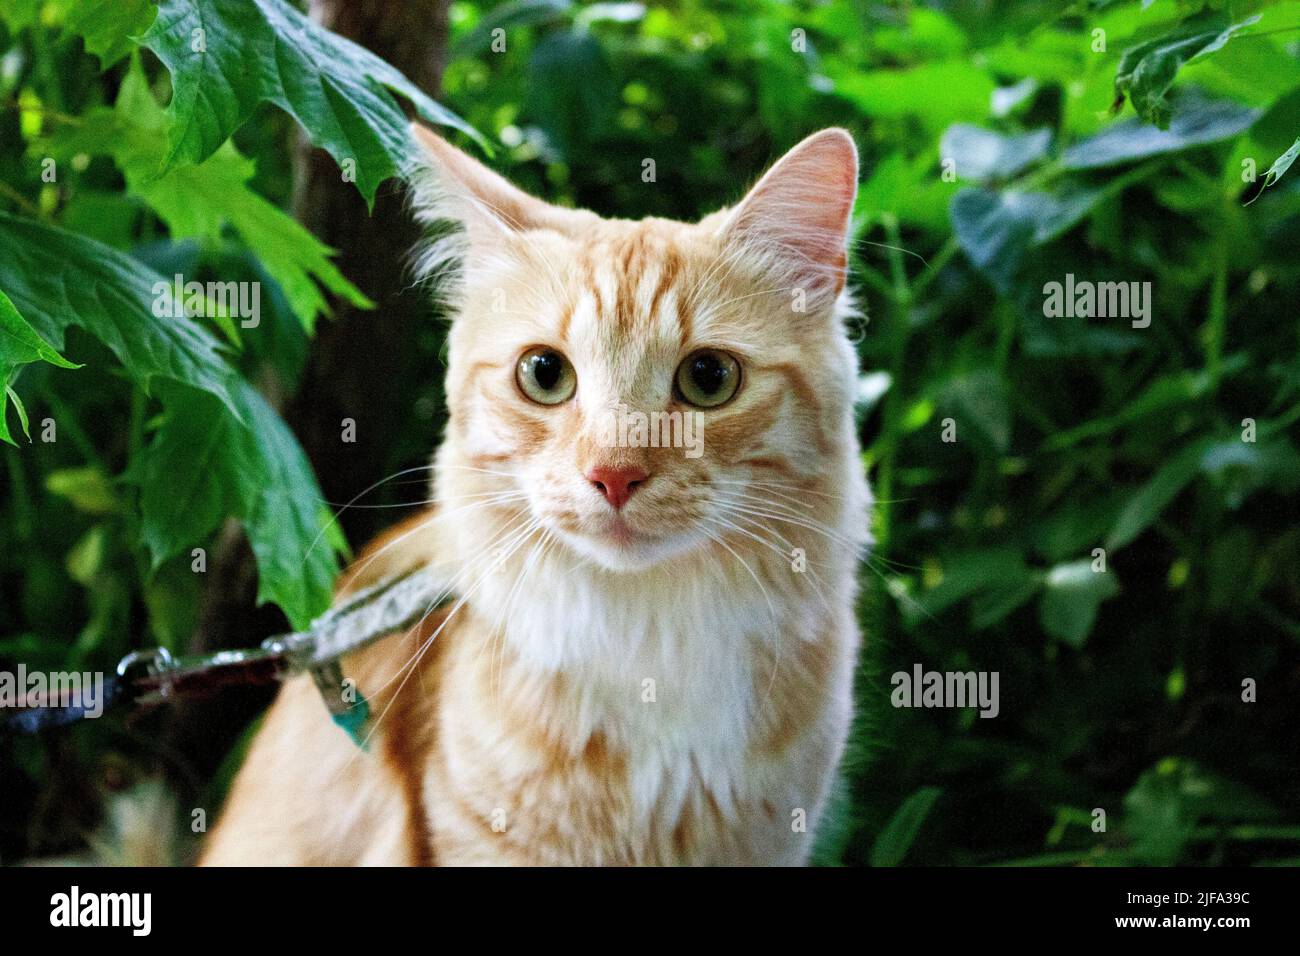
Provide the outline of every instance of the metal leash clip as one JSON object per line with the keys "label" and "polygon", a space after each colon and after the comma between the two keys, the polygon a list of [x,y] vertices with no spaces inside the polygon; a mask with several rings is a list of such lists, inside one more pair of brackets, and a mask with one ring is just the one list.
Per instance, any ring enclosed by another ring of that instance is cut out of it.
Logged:
{"label": "metal leash clip", "polygon": [[[131,651],[117,663],[116,672],[119,682],[123,687],[130,688],[144,682],[163,678],[166,672],[176,669],[177,664],[175,659],[166,648],[156,647],[151,649]],[[167,698],[170,690],[170,684],[164,680],[158,687],[136,698],[136,702],[146,704],[157,703]]]}

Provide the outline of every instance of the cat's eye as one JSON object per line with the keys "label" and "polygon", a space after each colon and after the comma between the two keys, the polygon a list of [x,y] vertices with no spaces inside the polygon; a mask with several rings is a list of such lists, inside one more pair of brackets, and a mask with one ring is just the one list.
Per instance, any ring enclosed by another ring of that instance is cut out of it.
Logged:
{"label": "cat's eye", "polygon": [[675,377],[675,386],[679,397],[693,406],[708,408],[719,406],[730,400],[737,393],[741,380],[741,370],[738,361],[727,353],[711,349],[704,349],[692,353],[679,365]]}
{"label": "cat's eye", "polygon": [[516,372],[516,379],[520,389],[527,398],[542,405],[555,405],[565,402],[574,395],[577,383],[576,373],[571,364],[560,352],[548,347],[536,347],[528,350],[520,357]]}

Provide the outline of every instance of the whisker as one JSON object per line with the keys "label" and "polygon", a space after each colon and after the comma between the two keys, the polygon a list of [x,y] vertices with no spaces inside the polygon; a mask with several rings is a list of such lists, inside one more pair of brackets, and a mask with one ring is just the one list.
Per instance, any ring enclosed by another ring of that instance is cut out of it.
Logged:
{"label": "whisker", "polygon": [[493,668],[493,682],[499,707],[506,642],[506,630],[517,599],[526,578],[547,550],[551,539],[549,529],[542,528],[541,540],[532,545],[525,562],[503,604],[500,614],[495,623],[490,642],[495,647],[498,643],[496,637],[498,630],[500,651],[496,656]]}
{"label": "whisker", "polygon": [[[748,563],[720,537],[715,535],[710,535],[706,532],[710,539],[724,548],[736,558],[747,571],[761,590],[768,605],[774,626],[778,626],[779,622],[775,607],[766,588]],[[706,517],[706,521],[718,519]]]}
{"label": "whisker", "polygon": [[[855,553],[865,550],[865,544],[853,541],[834,529],[797,513],[764,511],[736,502],[719,502],[720,506],[727,510],[763,517],[802,527],[815,532]],[[774,503],[768,503],[769,507],[777,508],[782,507]]]}
{"label": "whisker", "polygon": [[[763,545],[786,561],[790,561],[790,555],[772,542],[723,518],[715,516],[716,520]],[[809,561],[808,573],[815,589],[824,606],[829,610],[831,606],[821,588],[822,579],[812,567],[813,562]],[[755,520],[736,515],[741,520],[770,533],[777,534],[772,529]]]}
{"label": "whisker", "polygon": [[374,483],[355,496],[334,515],[320,530],[304,554],[304,560],[309,557],[321,539],[337,522],[342,512],[362,497],[391,480],[418,471],[427,469],[428,466],[419,466],[404,469]]}
{"label": "whisker", "polygon": [[[756,501],[776,507],[780,507],[789,509],[792,505],[782,504],[769,497],[734,491],[729,491],[730,496],[734,498],[743,498],[749,500]],[[778,495],[784,500],[789,501],[793,505],[806,510],[813,510],[813,506],[809,503],[800,501],[792,496],[786,495]]]}
{"label": "whisker", "polygon": [[[354,510],[378,510],[427,506],[434,503],[435,499],[422,499],[416,501],[366,505],[356,504],[341,506]],[[322,499],[316,499],[321,503],[332,508],[341,507],[338,503]]]}
{"label": "whisker", "polygon": [[491,469],[485,469],[480,467],[448,463],[439,463],[431,466],[433,469],[439,471],[446,469],[453,469],[500,476],[504,477],[515,478],[513,473]]}
{"label": "whisker", "polygon": [[772,480],[711,478],[711,482],[717,484],[731,484],[764,488],[780,488],[804,494],[809,494],[837,500],[843,500],[845,496],[808,488],[803,484],[795,482],[780,482]]}
{"label": "whisker", "polygon": [[[527,525],[512,541],[509,552],[502,554],[457,601],[447,616],[434,632],[422,642],[412,658],[378,689],[387,689],[398,676],[402,676],[401,681],[393,692],[390,701],[376,719],[361,745],[364,749],[379,727],[419,664],[428,649],[473,594],[496,568],[513,554],[540,522],[535,518],[528,521]],[[448,592],[444,591],[443,595],[431,603],[425,614],[411,630],[417,630]]]}
{"label": "whisker", "polygon": [[[779,666],[783,643],[781,639],[780,622],[767,590],[747,563],[720,537],[710,535],[716,542],[724,547],[744,565],[760,588],[768,604],[771,614],[774,632],[774,642],[776,651],[773,657],[773,665],[768,686],[763,699],[760,703],[765,704],[770,697],[774,686]],[[726,524],[723,519],[712,516],[704,520],[722,525]],[[742,530],[731,524],[732,529]]]}
{"label": "whisker", "polygon": [[[462,501],[501,495],[501,490],[496,491],[480,492],[458,495],[443,495],[420,500],[394,503],[364,505],[360,504],[350,504],[342,506],[324,499],[318,499],[321,503],[334,507],[341,507],[357,509],[374,509],[437,505],[452,501]],[[406,482],[406,484],[427,484],[422,482]],[[520,491],[519,493],[526,496],[526,492]],[[401,481],[393,484],[403,484]]]}
{"label": "whisker", "polygon": [[425,530],[430,524],[481,508],[495,506],[526,498],[528,493],[520,491],[500,492],[496,496],[452,509],[438,510],[409,530],[396,537],[355,566],[357,574],[361,573],[380,557],[412,536]]}

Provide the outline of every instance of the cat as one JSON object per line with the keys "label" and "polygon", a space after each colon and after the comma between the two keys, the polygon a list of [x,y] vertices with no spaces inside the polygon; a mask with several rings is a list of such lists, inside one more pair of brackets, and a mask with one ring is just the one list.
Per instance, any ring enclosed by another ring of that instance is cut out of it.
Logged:
{"label": "cat", "polygon": [[[384,534],[344,573],[341,595],[418,566],[444,570],[459,599],[407,633],[391,636],[346,660],[344,670],[371,704],[365,753],[331,723],[311,679],[287,681],[253,742],[200,860],[205,864],[538,864],[543,865],[806,864],[849,729],[859,635],[854,610],[857,568],[867,546],[870,499],[853,420],[858,361],[847,335],[847,233],[857,185],[857,151],[847,131],[826,129],[795,145],[736,205],[692,222],[611,220],[533,198],[418,124],[421,162],[412,184],[415,215],[427,224],[454,222],[418,256],[421,273],[438,275],[451,317],[446,384],[449,422],[431,471],[434,507]],[[696,440],[674,448],[674,422],[694,422]],[[659,441],[648,440],[644,422],[658,412],[668,417]],[[610,428],[613,415],[634,426]]]}

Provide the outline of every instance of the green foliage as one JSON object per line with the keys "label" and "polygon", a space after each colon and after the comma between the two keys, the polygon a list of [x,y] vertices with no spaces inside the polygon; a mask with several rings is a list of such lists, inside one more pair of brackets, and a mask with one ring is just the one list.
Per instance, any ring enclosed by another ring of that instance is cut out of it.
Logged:
{"label": "green foliage", "polygon": [[[7,384],[17,366],[41,360],[63,368],[78,368],[58,354],[19,313],[8,296],[0,291],[0,382],[5,384],[8,398],[13,402],[20,417],[24,434],[29,436],[28,423],[23,405]],[[11,444],[16,444],[8,430],[3,400],[0,400],[0,439]]]}
{"label": "green foliage", "polygon": [[55,15],[62,15],[65,29],[82,37],[87,51],[98,58],[103,68],[110,67],[135,49],[135,38],[144,33],[156,18],[156,0],[55,0],[52,5]]}
{"label": "green foliage", "polygon": [[1284,175],[1300,154],[1300,138],[1297,139],[1288,150],[1276,159],[1266,172],[1261,189],[1272,185]]}
{"label": "green foliage", "polygon": [[[112,518],[91,527],[66,558],[70,578],[100,596],[102,616],[78,646],[114,654],[122,642],[108,628],[122,625],[130,586],[139,586],[159,632],[177,634],[174,594],[195,592],[165,588],[172,557],[201,553],[227,517],[241,520],[259,567],[259,600],[275,603],[294,626],[303,626],[327,605],[343,542],[329,526],[315,479],[297,441],[245,375],[285,372],[284,356],[230,351],[243,337],[230,303],[201,292],[178,314],[158,303],[185,295],[165,266],[182,261],[154,241],[197,240],[203,252],[186,271],[229,270],[232,250],[256,263],[252,281],[268,281],[265,315],[273,339],[287,310],[309,334],[331,295],[365,308],[372,304],[331,262],[331,252],[256,187],[257,165],[229,140],[263,99],[280,104],[345,163],[343,173],[369,197],[407,159],[406,119],[388,90],[407,96],[425,119],[473,131],[373,55],[321,29],[285,3],[127,2],[52,0],[5,8],[18,84],[5,89],[21,107],[6,113],[6,193],[21,215],[0,212],[0,377],[28,443],[56,445],[62,432],[90,464],[57,467],[47,473],[44,490],[87,516]],[[48,431],[33,439],[27,405],[10,383],[32,362],[70,370],[115,362],[136,391],[99,380],[81,382],[104,402],[129,405],[130,433],[125,449],[113,441],[105,452],[79,416],[67,417],[64,379],[38,376],[36,401],[49,404]],[[17,539],[32,542],[30,465],[11,455],[6,465],[17,504]],[[138,548],[148,553],[141,581],[104,583],[107,564]],[[113,76],[104,104],[76,46],[51,41],[74,34]],[[171,72],[171,103],[163,110],[152,90]],[[107,156],[121,174],[120,187],[93,159]],[[7,416],[0,417],[0,438],[16,446]],[[195,313],[196,307],[228,341],[224,346]],[[140,60],[147,47],[167,70]],[[67,339],[72,327],[89,334],[87,339]]]}
{"label": "green foliage", "polygon": [[[49,341],[61,344],[68,323],[75,321],[107,346],[142,390],[160,397],[166,410],[155,441],[141,453],[142,497],[143,537],[157,563],[204,540],[228,514],[244,519],[262,574],[261,598],[276,601],[295,625],[303,626],[326,606],[337,565],[331,546],[320,541],[323,532],[316,482],[293,437],[261,398],[221,357],[217,340],[194,323],[159,322],[151,309],[157,285],[169,282],[131,258],[83,237],[0,213],[0,280]],[[6,301],[30,357],[68,368],[76,367],[59,356]]]}
{"label": "green foliage", "polygon": [[1166,96],[1180,68],[1221,49],[1239,32],[1259,22],[1259,15],[1230,24],[1217,12],[1205,11],[1205,13],[1187,20],[1175,30],[1156,39],[1128,48],[1121,59],[1115,82],[1118,97],[1128,96],[1139,116],[1163,129],[1169,126],[1171,108]]}
{"label": "green foliage", "polygon": [[426,122],[452,126],[474,136],[474,131],[386,63],[359,46],[326,31],[283,0],[161,0],[158,17],[142,41],[172,73],[173,98],[166,112],[171,123],[167,150],[160,172],[209,159],[250,116],[259,102],[270,101],[290,114],[308,133],[313,143],[329,151],[369,201],[380,183],[396,174],[411,157],[406,118],[391,93],[407,98]]}
{"label": "green foliage", "polygon": [[224,413],[214,398],[195,389],[182,389],[165,399],[166,411],[154,438],[142,454],[140,469],[142,533],[155,566],[210,535],[227,515],[238,517],[245,523],[260,572],[259,600],[275,602],[297,628],[305,626],[328,603],[337,567],[333,539],[328,536],[312,471],[290,431],[253,387],[241,382],[238,393],[240,421]]}
{"label": "green foliage", "polygon": [[876,840],[871,853],[871,866],[896,866],[902,863],[924,824],[926,818],[943,792],[937,787],[924,787],[907,798],[886,825]]}
{"label": "green foliage", "polygon": [[[1300,2],[1160,0],[873,3],[681,0],[668,5],[552,1],[454,5],[441,107],[372,53],[315,25],[285,0],[21,0],[0,7],[0,204],[0,379],[6,387],[0,468],[0,655],[34,664],[104,666],[138,643],[187,647],[208,594],[189,557],[238,520],[257,559],[260,597],[300,624],[325,605],[339,549],[308,462],[275,410],[299,385],[309,339],[332,303],[369,304],[365,281],[288,215],[294,126],[333,157],[367,203],[409,160],[406,111],[492,145],[496,165],[527,190],[607,215],[696,217],[736,198],[765,165],[806,134],[833,124],[851,129],[863,155],[852,262],[854,290],[867,316],[852,328],[864,372],[858,422],[878,501],[870,517],[878,545],[863,574],[860,721],[815,854],[821,863],[1201,864],[1294,860],[1300,834],[1291,711],[1300,672],[1300,333],[1299,180],[1290,169],[1300,149]],[[921,664],[935,670],[998,672],[1000,714],[891,707],[889,674]],[[174,318],[153,315],[154,284],[185,277],[262,281],[263,324],[250,330],[226,309]],[[1045,309],[1049,287],[1075,281],[1150,283],[1149,323]],[[37,789],[55,778],[55,758],[36,746],[1,758],[0,777]],[[434,438],[415,415],[382,439],[423,464]],[[18,820],[0,825],[0,852],[74,844],[67,830],[27,843]],[[643,159],[656,159],[657,182],[641,179]]]}
{"label": "green foliage", "polygon": [[158,106],[136,61],[124,78],[113,109],[98,108],[32,146],[32,153],[65,162],[79,155],[110,155],[125,178],[127,194],[140,199],[164,222],[173,240],[192,238],[219,241],[228,224],[273,277],[309,334],[318,314],[329,310],[321,289],[368,309],[373,304],[340,274],[329,258],[332,252],[287,214],[249,187],[256,166],[229,141],[200,164],[174,167],[161,175],[169,126],[162,108]]}
{"label": "green foliage", "polygon": [[160,378],[202,389],[219,398],[236,418],[241,412],[235,394],[237,376],[220,354],[219,342],[196,323],[157,322],[152,312],[153,288],[163,278],[133,258],[93,240],[30,220],[0,213],[0,284],[20,313],[46,342],[62,350],[66,328],[73,325],[83,328],[105,345],[139,386],[149,393]]}

